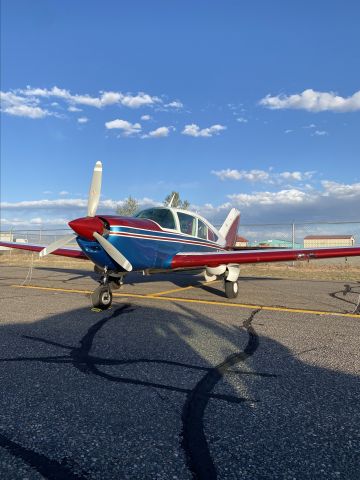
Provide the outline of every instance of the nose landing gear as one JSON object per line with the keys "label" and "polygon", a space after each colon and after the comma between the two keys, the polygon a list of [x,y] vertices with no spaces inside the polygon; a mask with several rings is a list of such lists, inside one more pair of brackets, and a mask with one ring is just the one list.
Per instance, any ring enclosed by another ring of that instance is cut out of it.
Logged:
{"label": "nose landing gear", "polygon": [[110,307],[112,302],[112,293],[110,288],[109,285],[101,285],[95,289],[91,296],[93,307],[98,308],[104,310]]}
{"label": "nose landing gear", "polygon": [[98,269],[97,273],[101,273],[100,285],[95,289],[91,296],[93,307],[102,309],[103,310],[107,309],[111,306],[113,297],[112,292],[113,289],[119,289],[123,284],[123,277],[118,275],[116,276],[109,275],[109,274],[106,268],[103,270]]}

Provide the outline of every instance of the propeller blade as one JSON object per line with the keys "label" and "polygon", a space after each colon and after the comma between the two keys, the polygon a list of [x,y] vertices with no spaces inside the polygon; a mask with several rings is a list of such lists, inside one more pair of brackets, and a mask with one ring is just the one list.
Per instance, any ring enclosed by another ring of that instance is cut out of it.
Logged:
{"label": "propeller blade", "polygon": [[88,202],[88,217],[94,217],[99,203],[100,197],[101,188],[102,172],[102,164],[99,160],[95,165],[94,169],[91,186],[90,188]]}
{"label": "propeller blade", "polygon": [[132,270],[132,266],[130,262],[119,252],[119,250],[114,247],[108,240],[98,233],[94,231],[93,235],[100,244],[112,259],[127,271],[131,271]]}
{"label": "propeller blade", "polygon": [[70,235],[64,236],[57,240],[53,242],[49,245],[39,252],[39,257],[41,257],[45,256],[62,247],[73,240],[78,236],[73,234],[72,234]]}

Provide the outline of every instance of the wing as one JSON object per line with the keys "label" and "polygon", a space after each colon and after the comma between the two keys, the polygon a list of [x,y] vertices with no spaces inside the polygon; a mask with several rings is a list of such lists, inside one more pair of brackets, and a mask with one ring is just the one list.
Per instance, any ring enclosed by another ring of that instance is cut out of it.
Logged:
{"label": "wing", "polygon": [[206,252],[196,253],[179,253],[174,256],[171,263],[171,268],[202,267],[215,267],[221,265],[230,264],[264,263],[273,262],[290,261],[316,259],[320,259],[341,257],[360,256],[360,247],[343,247],[341,248],[326,248],[304,249],[283,249],[260,251],[262,250],[232,251],[210,253]]}
{"label": "wing", "polygon": [[[45,248],[45,245],[38,245],[26,243],[8,242],[4,241],[0,241],[0,246],[5,247],[17,249],[30,251],[39,252]],[[50,253],[53,255],[57,255],[67,257],[83,259],[89,259],[80,249],[70,248],[60,248]]]}

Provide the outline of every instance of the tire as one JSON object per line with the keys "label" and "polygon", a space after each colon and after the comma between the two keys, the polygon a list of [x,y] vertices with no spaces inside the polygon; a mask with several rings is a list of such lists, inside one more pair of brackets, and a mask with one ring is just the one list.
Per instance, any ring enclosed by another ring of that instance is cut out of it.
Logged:
{"label": "tire", "polygon": [[99,286],[93,293],[91,297],[92,301],[93,307],[102,309],[104,310],[110,307],[112,303],[112,293],[110,289],[110,288],[103,286]]}
{"label": "tire", "polygon": [[225,294],[227,298],[235,298],[238,296],[239,290],[239,286],[237,281],[235,282],[225,280]]}

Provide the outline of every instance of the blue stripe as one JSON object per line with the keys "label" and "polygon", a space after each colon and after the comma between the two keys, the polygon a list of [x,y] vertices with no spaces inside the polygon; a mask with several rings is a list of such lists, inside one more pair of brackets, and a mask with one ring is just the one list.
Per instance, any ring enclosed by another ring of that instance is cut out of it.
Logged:
{"label": "blue stripe", "polygon": [[116,227],[112,226],[110,229],[110,233],[122,232],[136,235],[137,234],[146,235],[150,235],[155,237],[168,238],[191,241],[201,242],[205,245],[209,245],[213,246],[218,247],[218,244],[209,240],[193,236],[189,236],[185,234],[182,234],[170,232],[157,231],[132,228],[117,226]]}

